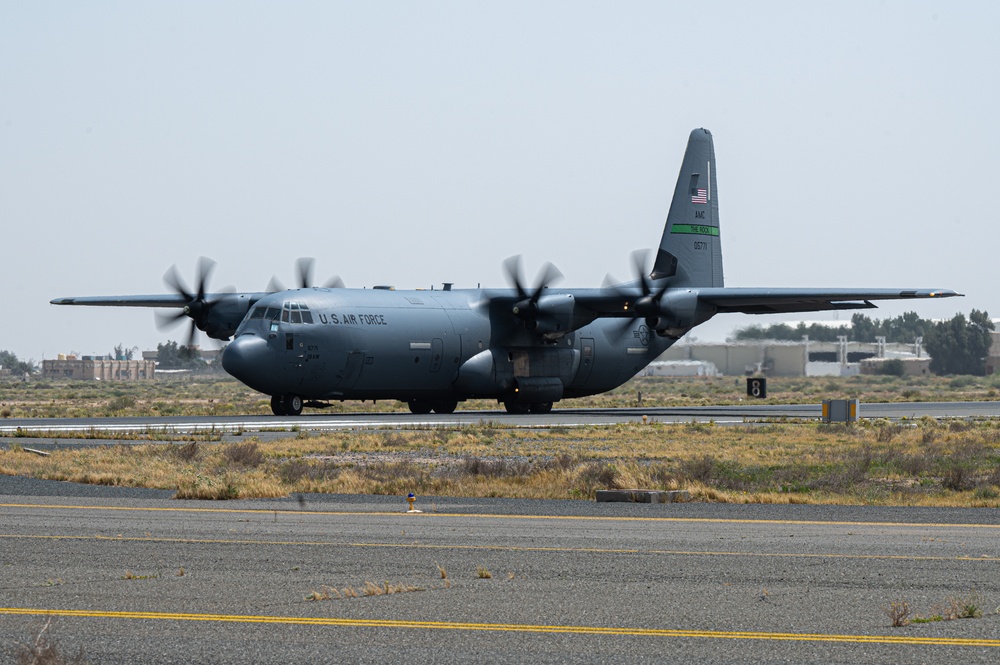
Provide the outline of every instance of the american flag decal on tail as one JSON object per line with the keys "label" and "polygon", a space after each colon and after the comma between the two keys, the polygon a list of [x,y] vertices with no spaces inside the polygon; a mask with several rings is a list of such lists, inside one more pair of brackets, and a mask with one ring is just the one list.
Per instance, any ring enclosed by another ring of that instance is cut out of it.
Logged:
{"label": "american flag decal on tail", "polygon": [[692,191],[691,202],[695,204],[707,204],[707,189],[697,189]]}

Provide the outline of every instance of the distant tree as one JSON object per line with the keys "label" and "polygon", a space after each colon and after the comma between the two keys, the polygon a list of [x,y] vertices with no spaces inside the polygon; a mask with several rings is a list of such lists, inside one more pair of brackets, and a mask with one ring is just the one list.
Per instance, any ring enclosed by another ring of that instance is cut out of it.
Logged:
{"label": "distant tree", "polygon": [[807,335],[811,341],[826,342],[836,342],[840,336],[848,336],[851,341],[869,343],[875,342],[877,337],[884,336],[887,342],[908,344],[913,343],[916,338],[924,336],[933,325],[932,321],[920,318],[915,312],[908,312],[900,316],[884,320],[872,319],[861,313],[856,313],[852,316],[850,326],[832,326],[819,323],[813,323],[807,326],[803,322],[794,327],[784,323],[773,324],[767,327],[755,325],[737,330],[735,336],[736,340],[764,340],[798,341]]}
{"label": "distant tree", "polygon": [[114,350],[111,357],[114,359],[119,359],[123,358],[126,360],[131,360],[134,358],[134,354],[138,351],[138,347],[125,348],[123,344],[120,343],[114,347]]}
{"label": "distant tree", "polygon": [[930,370],[937,374],[962,374],[981,375],[985,374],[986,360],[992,341],[991,333],[995,328],[986,311],[972,310],[968,319],[960,312],[950,320],[936,323],[929,329],[924,337],[924,344],[931,357]]}
{"label": "distant tree", "polygon": [[853,341],[858,341],[875,342],[875,337],[879,335],[879,325],[869,317],[859,312],[853,315],[851,321],[850,336]]}
{"label": "distant tree", "polygon": [[902,377],[905,375],[905,365],[901,359],[896,358],[882,361],[874,364],[874,374],[883,375]]}
{"label": "distant tree", "polygon": [[885,329],[884,333],[889,343],[911,343],[918,337],[923,337],[934,324],[932,320],[920,318],[916,313],[911,311],[892,319],[885,320]]}
{"label": "distant tree", "polygon": [[14,353],[4,350],[0,352],[0,368],[9,370],[12,375],[20,376],[26,373],[30,374],[34,372],[36,368],[33,360],[21,361]]}
{"label": "distant tree", "polygon": [[198,369],[205,367],[205,362],[200,358],[196,347],[180,346],[174,341],[169,341],[162,344],[158,344],[157,349],[158,367],[165,369]]}
{"label": "distant tree", "polygon": [[800,322],[795,328],[785,323],[777,323],[766,327],[755,325],[736,330],[735,339],[740,341],[759,340],[799,341],[807,335],[811,341],[836,341],[838,335],[843,335],[847,329],[842,327],[836,327],[815,323],[808,326]]}

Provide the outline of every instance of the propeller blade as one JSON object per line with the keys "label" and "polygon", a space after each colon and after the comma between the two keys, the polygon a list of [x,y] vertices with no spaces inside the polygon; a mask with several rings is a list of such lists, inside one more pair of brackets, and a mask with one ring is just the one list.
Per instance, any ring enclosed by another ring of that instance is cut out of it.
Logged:
{"label": "propeller blade", "polygon": [[203,256],[199,258],[198,269],[198,282],[197,301],[204,301],[208,279],[216,264],[216,262],[209,258]]}
{"label": "propeller blade", "polygon": [[520,255],[515,255],[507,259],[502,263],[508,283],[516,289],[520,299],[528,299],[529,295],[525,290],[523,286],[522,271],[522,260]]}
{"label": "propeller blade", "polygon": [[631,254],[634,275],[641,285],[643,296],[649,295],[651,291],[649,280],[646,274],[645,268],[648,257],[648,250],[634,250]]}
{"label": "propeller blade", "polygon": [[559,269],[550,262],[546,262],[540,271],[536,281],[536,287],[531,298],[533,302],[537,303],[539,297],[541,296],[543,289],[562,278],[563,275]]}
{"label": "propeller blade", "polygon": [[[314,275],[315,259],[311,257],[302,257],[296,260],[296,288],[303,289],[313,288],[315,286],[314,281]],[[276,276],[272,276],[268,283],[266,289],[268,293],[273,293],[288,290],[284,283]],[[324,283],[322,288],[344,288],[344,283],[339,276],[333,276]]]}
{"label": "propeller blade", "polygon": [[187,340],[186,346],[190,349],[194,346],[197,334],[197,329],[195,321],[192,318],[190,325]]}
{"label": "propeller blade", "polygon": [[303,289],[311,288],[315,259],[310,257],[302,257],[297,260],[296,264],[299,281],[299,287]]}
{"label": "propeller blade", "polygon": [[266,290],[269,293],[273,293],[287,290],[282,282],[276,276],[272,276],[267,285]]}
{"label": "propeller blade", "polygon": [[194,300],[195,296],[190,291],[177,272],[176,265],[173,265],[164,275],[163,280],[165,284],[188,301]]}
{"label": "propeller blade", "polygon": [[175,313],[168,314],[160,312],[155,312],[154,315],[158,329],[164,330],[176,327],[180,320],[187,317],[186,313],[182,308]]}

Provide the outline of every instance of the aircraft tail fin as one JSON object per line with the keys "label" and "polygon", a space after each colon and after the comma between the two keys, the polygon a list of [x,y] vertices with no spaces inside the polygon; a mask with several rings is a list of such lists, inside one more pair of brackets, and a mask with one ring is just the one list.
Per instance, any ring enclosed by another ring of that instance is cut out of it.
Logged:
{"label": "aircraft tail fin", "polygon": [[696,129],[691,132],[653,269],[650,276],[653,280],[668,279],[670,287],[723,287],[724,283],[719,224],[715,156],[712,135],[707,129]]}

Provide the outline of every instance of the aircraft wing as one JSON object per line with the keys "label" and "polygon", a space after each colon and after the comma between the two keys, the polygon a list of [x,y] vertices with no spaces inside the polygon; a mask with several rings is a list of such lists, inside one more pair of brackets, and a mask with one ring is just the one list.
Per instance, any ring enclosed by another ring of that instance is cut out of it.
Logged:
{"label": "aircraft wing", "polygon": [[189,300],[179,294],[169,295],[140,295],[120,296],[72,297],[57,298],[50,301],[51,304],[60,305],[74,305],[124,307],[166,307],[181,308],[187,305]]}
{"label": "aircraft wing", "polygon": [[268,294],[264,293],[206,293],[192,294],[178,293],[176,294],[108,296],[65,297],[51,300],[51,304],[62,305],[117,307],[170,308],[184,310],[175,314],[158,314],[162,325],[167,325],[186,316],[191,319],[191,330],[188,346],[193,342],[195,328],[204,331],[209,337],[225,340],[232,336],[240,322],[255,302]]}
{"label": "aircraft wing", "polygon": [[850,309],[864,309],[877,307],[869,301],[882,300],[918,299],[953,297],[963,295],[947,289],[844,289],[758,288],[721,288],[694,289],[699,301],[716,307],[719,313],[735,312],[750,314],[765,314]]}

